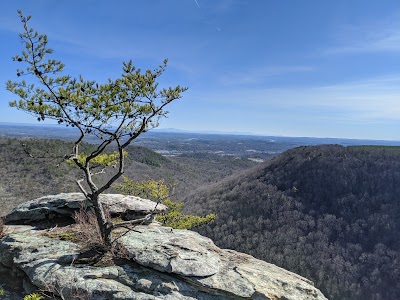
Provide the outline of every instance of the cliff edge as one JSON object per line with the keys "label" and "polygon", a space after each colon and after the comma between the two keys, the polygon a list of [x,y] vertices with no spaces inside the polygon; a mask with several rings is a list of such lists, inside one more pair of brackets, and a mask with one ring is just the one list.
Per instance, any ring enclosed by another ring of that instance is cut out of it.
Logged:
{"label": "cliff edge", "polygon": [[[155,222],[145,225],[137,226],[132,230],[123,233],[118,240],[119,249],[125,253],[125,258],[117,261],[110,265],[96,265],[83,263],[79,256],[83,253],[78,244],[71,241],[48,237],[49,229],[38,226],[42,223],[67,217],[80,207],[79,203],[86,201],[78,194],[61,194],[41,198],[22,204],[14,209],[7,218],[10,224],[5,226],[6,234],[0,241],[0,268],[21,279],[27,293],[37,289],[49,291],[62,299],[145,299],[186,300],[199,299],[206,300],[229,299],[286,300],[326,300],[322,293],[314,287],[312,282],[300,276],[246,254],[219,248],[208,238],[189,230],[180,230],[162,226]],[[129,198],[129,215],[140,215],[147,209],[142,205],[149,200]],[[104,195],[103,203],[116,203],[126,197],[121,195]],[[122,213],[121,209],[114,206],[115,211]],[[134,206],[139,210],[134,213]],[[18,218],[23,225],[18,224]]]}

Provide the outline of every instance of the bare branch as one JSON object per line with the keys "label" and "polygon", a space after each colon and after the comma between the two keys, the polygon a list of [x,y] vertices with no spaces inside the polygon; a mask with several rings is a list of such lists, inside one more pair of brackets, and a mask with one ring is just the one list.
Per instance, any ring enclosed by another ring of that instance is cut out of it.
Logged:
{"label": "bare branch", "polygon": [[86,199],[89,199],[88,194],[84,188],[82,184],[82,183],[84,179],[80,179],[76,180],[76,182],[81,191],[84,195]]}
{"label": "bare branch", "polygon": [[138,219],[131,220],[123,222],[117,223],[113,223],[111,226],[112,229],[116,229],[115,228],[128,226],[141,224],[150,223],[154,220],[154,214],[147,214],[145,217]]}
{"label": "bare branch", "polygon": [[105,184],[100,188],[98,189],[97,194],[100,194],[106,190],[111,187],[111,186],[124,172],[124,160],[123,149],[118,138],[116,141],[118,146],[119,156],[119,163],[118,172]]}
{"label": "bare branch", "polygon": [[105,174],[106,172],[105,173],[105,168],[102,168],[100,171],[93,173],[90,174],[93,176],[101,174]]}
{"label": "bare branch", "polygon": [[35,155],[31,152],[29,150],[26,143],[21,143],[21,145],[24,151],[30,158],[37,159],[44,159],[53,161],[56,160],[60,160],[56,165],[58,166],[63,162],[71,158],[71,156],[69,155],[62,155],[52,156],[48,155],[50,151],[46,151],[46,155],[40,155],[42,156]]}

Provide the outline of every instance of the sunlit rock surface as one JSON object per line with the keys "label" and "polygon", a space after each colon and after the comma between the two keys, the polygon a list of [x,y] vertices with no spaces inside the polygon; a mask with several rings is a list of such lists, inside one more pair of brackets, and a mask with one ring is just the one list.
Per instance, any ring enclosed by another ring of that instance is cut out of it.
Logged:
{"label": "sunlit rock surface", "polygon": [[[90,207],[93,205],[86,200],[82,193],[62,193],[60,194],[46,196],[23,203],[14,208],[11,213],[6,216],[6,222],[20,224],[29,224],[35,222],[46,220],[50,220],[54,218],[72,218],[75,212],[79,211],[80,207]],[[168,209],[164,204],[157,204],[150,200],[137,197],[117,194],[101,194],[100,200],[108,210],[111,215],[118,215],[128,220],[143,217],[150,213],[160,213]]]}
{"label": "sunlit rock surface", "polygon": [[[137,226],[118,240],[125,253],[125,259],[108,266],[93,266],[76,263],[80,251],[79,246],[72,242],[42,236],[45,231],[26,225],[6,225],[6,236],[0,240],[0,265],[11,273],[23,278],[32,291],[32,286],[52,292],[63,299],[144,299],[188,300],[197,299],[209,300],[226,299],[289,300],[321,300],[326,299],[322,294],[309,280],[271,264],[258,260],[251,256],[233,251],[218,248],[211,240],[192,231],[173,229],[154,224]],[[50,196],[51,201],[55,201],[54,196]]]}

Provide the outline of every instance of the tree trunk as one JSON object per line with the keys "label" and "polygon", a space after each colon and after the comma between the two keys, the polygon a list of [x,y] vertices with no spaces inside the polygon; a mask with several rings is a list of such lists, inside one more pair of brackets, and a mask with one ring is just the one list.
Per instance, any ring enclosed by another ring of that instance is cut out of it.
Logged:
{"label": "tree trunk", "polygon": [[95,214],[96,216],[100,231],[102,240],[107,251],[111,248],[111,225],[106,216],[102,205],[99,200],[99,195],[95,194],[91,194],[93,195],[90,195],[90,200],[94,207]]}

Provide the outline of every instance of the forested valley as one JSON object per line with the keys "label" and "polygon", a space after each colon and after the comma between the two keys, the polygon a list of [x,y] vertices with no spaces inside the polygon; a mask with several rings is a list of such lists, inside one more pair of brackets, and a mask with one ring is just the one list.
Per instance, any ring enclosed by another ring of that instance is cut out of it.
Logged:
{"label": "forested valley", "polygon": [[[128,149],[126,176],[134,180],[163,179],[174,188],[172,199],[185,202],[186,212],[200,215],[210,213],[217,213],[217,221],[196,230],[209,237],[219,246],[245,252],[311,279],[328,298],[334,300],[385,300],[400,299],[400,201],[400,147],[363,146],[349,147],[334,145],[300,147],[289,150],[264,163],[257,163],[246,158],[205,153],[185,153],[175,156],[163,156],[144,147],[133,146]],[[79,171],[62,161],[62,157],[71,151],[72,143],[58,140],[0,138],[0,145],[0,194],[1,216],[6,213],[19,203],[45,195],[65,192],[78,191],[75,181],[79,175]],[[95,145],[85,144],[84,148],[89,149]]]}
{"label": "forested valley", "polygon": [[400,299],[400,200],[400,147],[347,147],[331,145],[328,146],[301,147],[290,150],[271,160],[248,170],[201,189],[188,196],[185,200],[187,211],[203,214],[209,212],[215,212],[218,216],[216,222],[198,230],[213,239],[218,246],[245,252],[311,279],[316,285],[331,300],[385,300]]}
{"label": "forested valley", "polygon": [[[0,183],[0,215],[4,215],[18,204],[45,195],[63,192],[80,192],[75,180],[81,177],[80,171],[65,162],[63,156],[71,154],[72,142],[50,139],[28,139],[0,138],[0,175],[2,179]],[[166,157],[144,147],[138,146],[130,146],[127,150],[125,176],[133,180],[162,179],[172,188],[171,197],[175,200],[180,200],[186,195],[195,189],[205,184],[218,181],[224,177],[258,164],[248,159],[207,153],[187,153],[177,156]],[[100,181],[106,179],[113,170],[109,169],[107,173],[96,177]],[[83,151],[96,147],[91,144],[84,144]],[[111,189],[110,193],[117,192]]]}

